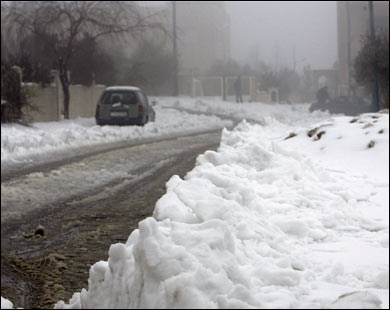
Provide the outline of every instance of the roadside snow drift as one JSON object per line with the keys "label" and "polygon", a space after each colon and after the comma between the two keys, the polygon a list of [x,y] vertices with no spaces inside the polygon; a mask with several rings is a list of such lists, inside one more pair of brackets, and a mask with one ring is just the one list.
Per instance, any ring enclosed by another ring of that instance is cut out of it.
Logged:
{"label": "roadside snow drift", "polygon": [[1,309],[13,309],[13,303],[7,299],[2,297],[1,298]]}
{"label": "roadside snow drift", "polygon": [[[73,295],[68,305],[61,301],[56,304],[56,308],[335,308],[343,307],[372,308],[388,308],[389,289],[388,170],[389,149],[388,136],[389,115],[378,115],[368,135],[363,123],[351,122],[352,118],[339,118],[327,123],[328,131],[318,139],[308,136],[309,128],[299,130],[288,139],[270,139],[274,128],[250,125],[244,121],[233,131],[224,130],[220,146],[217,152],[209,151],[198,157],[196,167],[183,179],[174,175],[167,184],[167,193],[157,202],[153,216],[139,223],[139,229],[132,232],[125,244],[111,244],[108,261],[97,262],[90,269],[89,288]],[[360,165],[376,159],[375,175],[380,177],[372,179],[368,171],[362,176],[357,166],[337,169],[330,164],[338,159],[341,163],[349,161]],[[348,139],[353,139],[353,143],[340,143],[339,134]],[[314,154],[324,154],[318,162]],[[371,120],[370,115],[365,115],[361,120]],[[368,146],[371,140],[376,142],[372,148]],[[331,160],[327,162],[325,151]]]}
{"label": "roadside snow drift", "polygon": [[24,162],[33,162],[38,158],[49,157],[70,149],[76,149],[87,146],[130,140],[139,140],[154,137],[168,137],[180,133],[190,133],[220,128],[233,125],[230,120],[222,120],[216,116],[194,115],[169,109],[164,109],[159,106],[155,107],[156,113],[156,121],[147,123],[144,127],[136,126],[97,126],[94,118],[82,118],[75,120],[66,120],[58,122],[48,122],[36,123],[30,128],[15,124],[2,124],[1,129],[1,166],[4,168],[11,164],[16,164]]}

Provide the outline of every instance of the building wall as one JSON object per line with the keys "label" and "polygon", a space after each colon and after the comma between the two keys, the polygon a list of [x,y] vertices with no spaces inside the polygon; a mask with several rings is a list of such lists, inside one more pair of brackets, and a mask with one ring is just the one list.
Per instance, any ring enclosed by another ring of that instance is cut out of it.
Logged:
{"label": "building wall", "polygon": [[194,94],[194,91],[193,86],[194,88],[193,78],[192,76],[184,75],[179,75],[178,78],[178,87],[179,95],[182,96],[191,96],[191,98]]}
{"label": "building wall", "polygon": [[59,99],[57,87],[53,86],[43,88],[43,87],[36,85],[29,85],[28,88],[32,95],[31,101],[32,109],[24,109],[24,113],[26,114],[29,121],[35,122],[58,121],[60,118],[60,110],[58,102]]}
{"label": "building wall", "polygon": [[[179,95],[184,96],[199,97],[203,97],[223,99],[225,93],[227,101],[236,101],[235,94],[234,83],[238,77],[234,76],[202,76],[180,75],[178,80],[179,88]],[[257,92],[256,89],[257,82],[255,76],[242,76],[241,79],[242,94],[244,101],[256,101]],[[277,98],[274,102],[278,101],[278,93]],[[272,89],[273,92],[276,89]]]}
{"label": "building wall", "polygon": [[70,85],[70,93],[69,118],[74,119],[78,117],[95,117],[95,112],[97,101],[101,94],[104,90],[105,86],[100,85],[96,86],[88,87],[80,85]]}
{"label": "building wall", "polygon": [[[348,49],[348,33],[347,10],[347,1],[337,1],[337,8],[338,34],[338,49],[339,65],[338,69],[339,89],[339,94],[345,94],[345,91],[348,91],[349,78]],[[358,54],[361,48],[361,38],[369,32],[369,16],[368,1],[348,1],[349,5],[350,19],[350,37],[351,67],[355,58]],[[377,29],[383,28],[389,30],[389,1],[374,1],[374,13],[375,25]]]}
{"label": "building wall", "polygon": [[277,88],[270,88],[266,91],[262,90],[257,90],[255,95],[254,100],[255,102],[268,103],[279,103],[279,89]]}
{"label": "building wall", "polygon": [[[34,122],[38,122],[57,121],[61,119],[61,110],[63,97],[61,87],[54,86],[46,87],[45,88],[35,84],[28,86],[33,95],[31,101],[32,105],[32,109],[25,109],[24,111],[26,114],[29,121]],[[97,85],[89,87],[78,85],[70,85],[70,95],[69,118],[74,119],[80,117],[90,118],[95,116],[95,112],[97,101],[106,87],[103,85]]]}

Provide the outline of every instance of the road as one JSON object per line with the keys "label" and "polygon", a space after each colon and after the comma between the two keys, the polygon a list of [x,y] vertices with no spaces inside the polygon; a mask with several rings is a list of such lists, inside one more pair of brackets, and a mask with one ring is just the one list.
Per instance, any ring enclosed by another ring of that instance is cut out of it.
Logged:
{"label": "road", "polygon": [[[165,184],[171,176],[176,174],[182,177],[194,167],[197,156],[211,149],[217,149],[220,140],[221,130],[184,137],[172,138],[129,145],[122,144],[84,152],[67,159],[59,159],[47,164],[41,163],[37,166],[11,170],[2,174],[1,227],[1,290],[2,296],[11,300],[16,307],[31,308],[50,308],[59,300],[68,300],[76,292],[88,287],[89,267],[98,260],[107,260],[110,243],[125,242],[132,231],[138,227],[138,222],[152,214],[156,202],[165,192]],[[34,235],[35,229],[39,225],[44,226],[44,236]]]}

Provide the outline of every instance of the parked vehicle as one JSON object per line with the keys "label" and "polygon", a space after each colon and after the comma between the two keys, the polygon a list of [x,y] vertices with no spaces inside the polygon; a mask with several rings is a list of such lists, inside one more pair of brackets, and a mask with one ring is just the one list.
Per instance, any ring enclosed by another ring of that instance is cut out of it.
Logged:
{"label": "parked vehicle", "polygon": [[310,112],[313,112],[315,110],[328,111],[332,114],[343,114],[351,116],[355,116],[364,113],[374,112],[372,104],[367,100],[361,97],[353,96],[340,96],[333,99],[327,100],[325,103],[321,104],[318,102],[313,103],[310,107]]}
{"label": "parked vehicle", "polygon": [[143,126],[149,121],[155,121],[155,110],[149,105],[147,97],[140,88],[127,86],[114,86],[112,87],[107,87],[100,97],[97,104],[95,117],[97,125],[138,125]]}

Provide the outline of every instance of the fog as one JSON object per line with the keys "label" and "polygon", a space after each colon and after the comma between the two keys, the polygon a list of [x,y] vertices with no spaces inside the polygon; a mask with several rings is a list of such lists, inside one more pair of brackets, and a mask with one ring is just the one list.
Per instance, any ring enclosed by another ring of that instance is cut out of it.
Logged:
{"label": "fog", "polygon": [[[312,69],[331,69],[337,60],[337,1],[224,1],[228,13],[230,17],[231,31],[230,57],[242,64],[251,64],[257,59],[271,65],[274,69],[285,66],[301,71],[304,66],[311,65]],[[163,5],[168,1],[143,1],[139,3],[149,6],[154,5]]]}
{"label": "fog", "polygon": [[231,19],[231,57],[244,64],[253,61],[257,58],[275,67],[286,66],[293,68],[295,63],[296,69],[300,72],[303,66],[311,65],[313,69],[322,69],[331,68],[337,59],[337,20],[336,1],[226,1],[226,7]]}

